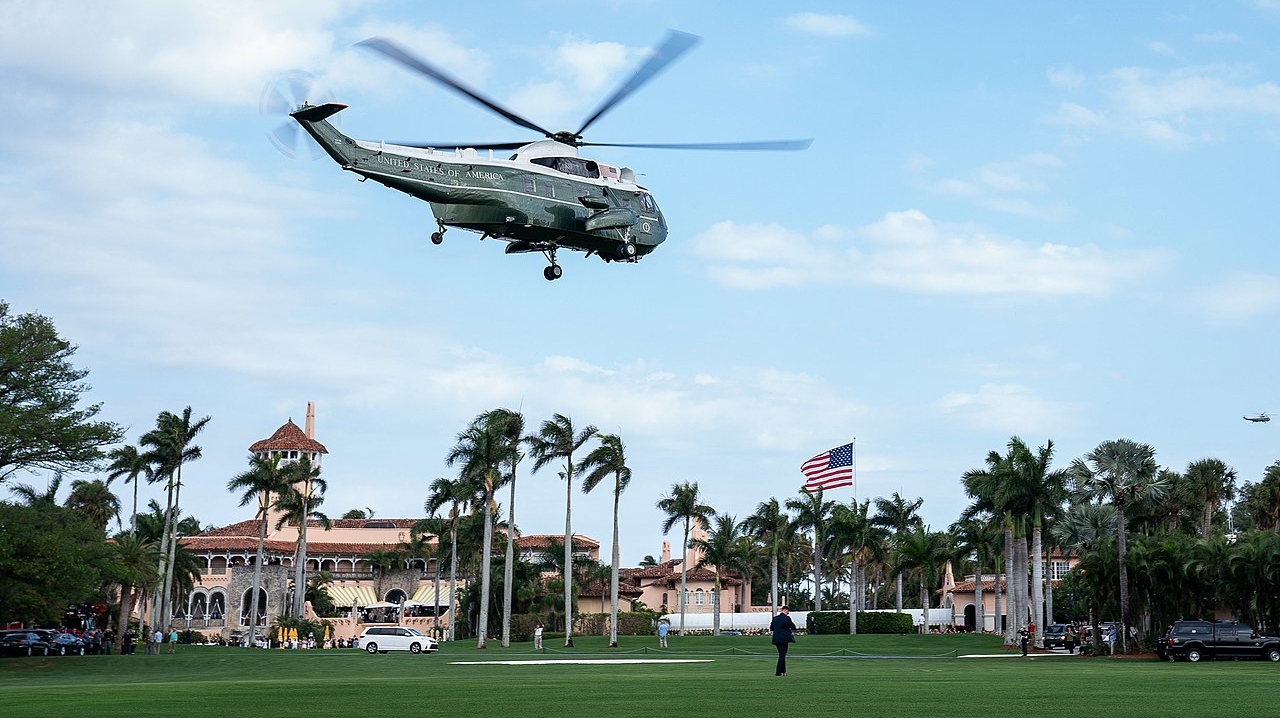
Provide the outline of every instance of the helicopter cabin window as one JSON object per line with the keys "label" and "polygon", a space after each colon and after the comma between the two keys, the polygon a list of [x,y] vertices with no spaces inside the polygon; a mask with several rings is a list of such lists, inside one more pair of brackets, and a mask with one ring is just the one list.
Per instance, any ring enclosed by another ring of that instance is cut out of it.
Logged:
{"label": "helicopter cabin window", "polygon": [[655,206],[651,196],[647,194],[640,194],[641,200],[644,209],[649,211],[653,211]]}
{"label": "helicopter cabin window", "polygon": [[526,192],[531,194],[536,193],[536,186],[534,177],[530,176],[525,176],[524,181],[524,188]]}
{"label": "helicopter cabin window", "polygon": [[574,157],[543,157],[530,160],[535,164],[551,168],[561,173],[595,179],[600,177],[599,169],[596,162]]}

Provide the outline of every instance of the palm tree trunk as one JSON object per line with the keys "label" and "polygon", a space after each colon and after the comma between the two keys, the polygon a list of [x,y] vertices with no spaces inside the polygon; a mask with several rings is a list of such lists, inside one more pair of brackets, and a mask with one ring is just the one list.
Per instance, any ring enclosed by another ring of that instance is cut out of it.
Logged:
{"label": "palm tree trunk", "polygon": [[860,582],[861,566],[855,559],[851,564],[850,577],[849,608],[850,613],[849,628],[850,635],[856,635],[857,631],[858,593],[858,586]]}
{"label": "palm tree trunk", "polygon": [[900,572],[895,575],[896,583],[896,594],[895,607],[896,611],[900,613],[903,607],[903,577]]}
{"label": "palm tree trunk", "polygon": [[298,549],[295,558],[295,599],[294,603],[295,615],[299,619],[303,618],[305,603],[305,595],[306,591],[305,574],[307,558],[307,519],[308,511],[306,501],[304,497],[302,518],[299,527]]}
{"label": "palm tree trunk", "polygon": [[123,638],[124,633],[128,626],[128,619],[133,609],[137,596],[133,586],[125,585],[121,585],[121,597],[119,614],[117,618],[116,640],[118,644]]}
{"label": "palm tree trunk", "polygon": [[448,640],[452,641],[456,639],[456,624],[458,603],[456,599],[457,548],[457,517],[455,509],[451,523],[451,554],[450,577],[450,618],[448,626]]}
{"label": "palm tree trunk", "polygon": [[504,570],[503,615],[501,646],[507,649],[510,645],[511,619],[513,600],[513,577],[515,516],[514,510],[516,495],[516,483],[514,469],[510,479],[508,513],[506,535],[506,545]]}
{"label": "palm tree trunk", "polygon": [[439,536],[436,536],[437,544],[435,560],[435,565],[433,585],[434,591],[433,622],[433,636],[439,639],[444,637],[439,630],[440,608],[440,575]]}
{"label": "palm tree trunk", "polygon": [[777,615],[778,611],[778,558],[776,545],[770,555],[771,571],[771,597],[771,615]]}
{"label": "palm tree trunk", "polygon": [[480,611],[478,619],[478,634],[477,649],[486,649],[487,627],[489,609],[490,575],[493,527],[492,522],[492,475],[486,474],[486,483],[484,497],[484,525],[482,554]]}
{"label": "palm tree trunk", "polygon": [[1120,653],[1127,654],[1128,627],[1129,623],[1129,604],[1126,525],[1124,513],[1126,506],[1122,503],[1116,501],[1117,525],[1117,544],[1119,567],[1119,578],[1120,624],[1117,637],[1117,641],[1121,648]]}
{"label": "palm tree trunk", "polygon": [[1013,525],[1011,520],[1006,519],[1004,532],[1005,544],[1005,624],[1003,630],[1004,641],[1008,644],[1014,644],[1017,639],[1017,616],[1016,597],[1017,593],[1016,570],[1016,558],[1013,534]]}
{"label": "palm tree trunk", "polygon": [[1033,637],[1037,647],[1043,647],[1043,634],[1045,627],[1044,581],[1042,531],[1038,519],[1033,527],[1032,542],[1032,597],[1034,620],[1037,627],[1037,635]]}
{"label": "palm tree trunk", "polygon": [[611,559],[610,596],[610,636],[609,647],[614,648],[618,647],[617,634],[617,626],[619,607],[618,587],[619,581],[620,551],[619,521],[620,495],[622,488],[619,482],[620,478],[615,472],[615,482],[613,516],[613,529]]}
{"label": "palm tree trunk", "polygon": [[252,586],[252,594],[250,598],[250,627],[248,639],[248,647],[253,648],[256,634],[258,618],[258,607],[259,603],[258,596],[261,589],[261,569],[264,558],[264,551],[267,523],[266,507],[264,506],[261,518],[258,543],[254,569],[254,576]]}
{"label": "palm tree trunk", "polygon": [[717,565],[714,586],[715,591],[713,604],[713,636],[720,636],[720,602],[721,589],[719,572],[720,568]]}
{"label": "palm tree trunk", "polygon": [[985,629],[985,611],[983,590],[981,552],[974,554],[977,559],[975,563],[975,583],[974,587],[975,597],[975,624],[974,629],[976,633],[982,633]]}
{"label": "palm tree trunk", "polygon": [[685,636],[686,591],[687,550],[689,541],[689,518],[686,516],[684,524],[684,532],[682,546],[681,577],[681,582],[680,591],[677,600],[679,605],[680,615],[680,625],[679,636]]}
{"label": "palm tree trunk", "polygon": [[175,479],[173,495],[173,504],[168,551],[168,557],[164,582],[161,626],[163,630],[168,631],[172,618],[172,589],[175,564],[177,540],[176,532],[177,516],[180,506],[181,470],[180,465],[175,471]]}
{"label": "palm tree trunk", "polygon": [[571,508],[573,483],[570,471],[566,470],[565,476],[566,486],[566,511],[564,549],[564,606],[565,628],[565,648],[573,647],[572,636],[573,613],[572,608],[573,583],[572,572],[572,545]]}
{"label": "palm tree trunk", "polygon": [[139,476],[135,473],[132,478],[133,488],[133,503],[132,526],[131,532],[135,536],[137,535],[138,515],[137,507],[138,499],[138,486]]}
{"label": "palm tree trunk", "polygon": [[822,590],[823,586],[821,566],[821,559],[823,551],[821,543],[821,535],[819,526],[816,522],[814,527],[813,558],[812,564],[813,572],[814,597],[813,597],[815,611],[821,611]]}

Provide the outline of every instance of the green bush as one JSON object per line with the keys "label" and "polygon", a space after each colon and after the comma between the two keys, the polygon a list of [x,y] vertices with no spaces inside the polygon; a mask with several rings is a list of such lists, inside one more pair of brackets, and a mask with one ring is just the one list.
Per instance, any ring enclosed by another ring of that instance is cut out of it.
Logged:
{"label": "green bush", "polygon": [[[906,613],[888,612],[861,612],[857,613],[857,630],[859,634],[910,634],[914,629],[911,615]],[[849,634],[849,612],[816,612],[810,611],[807,616],[806,631],[811,634]]]}

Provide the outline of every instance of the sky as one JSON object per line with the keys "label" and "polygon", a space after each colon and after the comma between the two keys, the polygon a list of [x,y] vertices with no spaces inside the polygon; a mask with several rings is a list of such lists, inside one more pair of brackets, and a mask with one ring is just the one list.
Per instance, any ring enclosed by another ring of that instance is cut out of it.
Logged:
{"label": "sky", "polygon": [[[1275,217],[1280,180],[1280,1],[780,3],[662,0],[559,0],[432,4],[390,0],[122,2],[0,0],[0,295],[12,312],[45,314],[77,349],[73,363],[89,371],[87,397],[135,443],[164,410],[212,417],[197,442],[204,456],[184,469],[184,511],[213,526],[250,518],[225,483],[247,467],[248,447],[315,403],[329,515],[370,507],[376,517],[421,517],[430,480],[457,474],[443,460],[471,419],[495,407],[519,409],[532,429],[557,412],[623,438],[633,478],[621,506],[622,565],[662,551],[660,500],[676,482],[696,481],[707,505],[743,519],[765,500],[797,497],[805,459],[856,438],[856,487],[827,494],[842,502],[900,495],[924,500],[920,515],[933,530],[945,529],[968,504],[959,478],[1016,435],[1034,447],[1053,441],[1056,469],[1112,438],[1151,443],[1162,468],[1216,456],[1254,483],[1280,455],[1280,422],[1249,424],[1242,415],[1280,411],[1280,256]],[[671,235],[657,251],[632,265],[561,253],[564,278],[547,283],[539,254],[504,256],[503,245],[457,229],[434,247],[430,206],[318,160],[287,156],[266,139],[284,118],[259,111],[264,88],[299,71],[315,77],[314,96],[346,103],[339,129],[365,141],[507,141],[539,138],[354,44],[387,36],[541,126],[574,129],[673,28],[700,36],[698,45],[589,129],[588,141],[635,143],[814,138],[805,152],[689,152],[604,148],[583,155],[634,169],[662,207]],[[516,523],[523,533],[563,533],[565,488],[553,464],[534,474],[526,461],[518,480]],[[610,487],[573,495],[573,530],[601,541],[606,561],[612,528]],[[14,480],[43,487],[47,474],[19,474]]]}

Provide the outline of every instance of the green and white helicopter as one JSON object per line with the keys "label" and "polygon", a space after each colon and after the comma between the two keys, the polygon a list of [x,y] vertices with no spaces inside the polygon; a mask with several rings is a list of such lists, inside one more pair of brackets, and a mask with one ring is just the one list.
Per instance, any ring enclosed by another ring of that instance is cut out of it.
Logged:
{"label": "green and white helicopter", "polygon": [[[541,252],[549,262],[543,277],[553,281],[563,274],[555,254],[560,249],[581,251],[609,262],[635,262],[658,247],[668,237],[669,227],[650,190],[637,183],[634,170],[581,157],[578,148],[589,146],[709,150],[803,150],[812,140],[674,144],[666,143],[626,144],[584,142],[582,133],[698,41],[696,36],[673,31],[644,63],[574,131],[551,132],[487,98],[389,40],[375,37],[358,44],[437,82],[519,126],[545,136],[534,142],[397,144],[353,139],[341,133],[329,119],[348,106],[332,102],[311,103],[305,83],[278,83],[263,93],[263,112],[287,112],[341,168],[428,202],[439,226],[430,239],[440,245],[448,227],[458,227],[507,242],[506,254]],[[281,147],[288,142],[280,129],[272,139]]]}

